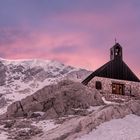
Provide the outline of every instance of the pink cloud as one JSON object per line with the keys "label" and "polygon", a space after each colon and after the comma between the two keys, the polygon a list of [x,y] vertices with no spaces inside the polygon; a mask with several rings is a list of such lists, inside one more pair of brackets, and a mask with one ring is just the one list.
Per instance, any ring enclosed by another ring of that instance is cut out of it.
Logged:
{"label": "pink cloud", "polygon": [[[139,77],[140,77],[139,71],[140,67],[137,62],[136,58],[134,58],[137,46],[139,46],[139,41],[140,31],[137,27],[137,22],[135,23],[137,16],[134,11],[131,5],[122,5],[122,6],[113,10],[112,13],[105,12],[107,13],[101,13],[83,12],[63,13],[51,18],[52,22],[56,23],[60,23],[61,27],[56,28],[51,32],[47,32],[43,29],[40,31],[33,31],[30,35],[30,37],[25,38],[21,36],[14,41],[10,44],[7,44],[0,48],[0,51],[6,53],[7,58],[17,59],[20,58],[37,58],[54,59],[59,60],[67,64],[92,70],[96,69],[108,61],[109,61],[109,49],[114,43],[114,38],[117,37],[120,43],[124,48],[125,54],[124,58],[125,60]],[[70,46],[72,47],[76,47],[76,51],[70,52],[64,52],[58,53],[53,51],[54,49],[58,49],[63,45],[66,49]],[[131,24],[136,24],[136,26],[131,26]],[[132,50],[135,50],[132,55]],[[130,21],[133,19],[134,23]],[[67,27],[63,27],[64,24]]]}
{"label": "pink cloud", "polygon": [[[68,64],[81,67],[90,68],[94,67],[95,68],[97,64],[101,64],[101,59],[98,60],[97,55],[101,57],[103,56],[99,53],[98,47],[97,49],[92,49],[89,44],[88,41],[88,36],[87,38],[86,34],[76,33],[61,34],[57,35],[52,35],[40,33],[36,33],[36,36],[33,36],[30,40],[22,38],[15,40],[16,41],[10,44],[6,44],[3,48],[2,46],[0,49],[1,52],[5,52],[7,57],[11,59],[28,58],[39,58],[52,59],[56,59],[67,63]],[[66,53],[59,53],[59,54],[52,52],[52,49],[57,48],[59,49],[59,46],[61,46],[64,45],[67,49],[67,46],[72,46],[76,47],[77,51],[72,53],[72,54],[68,52]],[[92,62],[92,63],[90,62],[91,60]]]}

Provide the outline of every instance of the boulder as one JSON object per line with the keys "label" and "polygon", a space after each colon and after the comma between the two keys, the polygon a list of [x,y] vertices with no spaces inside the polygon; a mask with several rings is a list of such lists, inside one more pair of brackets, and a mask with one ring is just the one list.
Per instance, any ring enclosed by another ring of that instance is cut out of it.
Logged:
{"label": "boulder", "polygon": [[7,110],[7,114],[6,112],[7,117],[17,117],[28,116],[28,112],[34,112],[39,111],[46,112],[46,118],[50,118],[59,117],[67,115],[71,115],[74,113],[73,109],[86,109],[90,107],[91,106],[101,105],[104,104],[101,98],[101,96],[99,92],[95,89],[91,89],[87,87],[80,83],[79,83],[66,80],[64,81],[62,81],[55,85],[51,85],[47,86],[42,89],[38,90],[37,92],[32,95],[25,98],[20,101],[15,102],[10,105]]}

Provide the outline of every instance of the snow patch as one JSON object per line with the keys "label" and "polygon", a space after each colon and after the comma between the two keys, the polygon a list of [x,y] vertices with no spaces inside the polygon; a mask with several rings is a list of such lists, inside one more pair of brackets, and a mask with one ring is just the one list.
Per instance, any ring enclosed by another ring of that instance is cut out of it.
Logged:
{"label": "snow patch", "polygon": [[37,111],[33,113],[36,114],[40,114],[42,117],[45,113],[46,112]]}
{"label": "snow patch", "polygon": [[102,97],[103,102],[106,104],[117,104],[119,103],[108,101],[104,98],[106,97]]}
{"label": "snow patch", "polygon": [[140,140],[140,117],[132,114],[131,115],[127,115],[125,118],[121,119],[115,119],[108,122],[106,122],[97,127],[97,129],[95,129],[91,132],[90,133],[85,135],[80,138],[75,139],[78,140],[109,140]]}
{"label": "snow patch", "polygon": [[95,111],[104,106],[91,106],[86,110],[90,112],[92,111]]}
{"label": "snow patch", "polygon": [[0,140],[8,140],[8,136],[6,132],[2,131],[1,133],[0,131]]}
{"label": "snow patch", "polygon": [[0,140],[7,140],[8,138],[8,134],[4,129],[4,125],[0,125]]}
{"label": "snow patch", "polygon": [[45,132],[55,128],[59,126],[59,124],[55,124],[53,120],[44,120],[37,122],[33,122],[32,125],[34,125],[41,129],[42,129],[43,132]]}

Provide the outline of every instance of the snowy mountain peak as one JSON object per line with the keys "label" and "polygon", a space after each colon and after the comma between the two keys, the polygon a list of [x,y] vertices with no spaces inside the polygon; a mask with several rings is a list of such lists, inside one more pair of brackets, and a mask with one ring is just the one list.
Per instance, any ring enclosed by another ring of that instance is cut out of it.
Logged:
{"label": "snowy mountain peak", "polygon": [[[51,60],[32,59],[10,60],[0,58],[0,96],[1,94],[0,100],[1,102],[5,102],[1,105],[0,103],[0,108],[4,108],[5,104],[9,104],[14,101],[22,99],[47,85],[56,83],[63,79],[64,79],[78,80],[79,81],[87,76],[90,72],[85,70],[65,65],[64,64],[57,61]],[[6,107],[4,110],[5,111]],[[2,109],[1,110],[3,113]]]}
{"label": "snowy mountain peak", "polygon": [[1,62],[6,65],[11,65],[9,64],[14,65],[21,65],[27,67],[33,68],[34,67],[38,67],[39,66],[44,68],[48,66],[49,65],[54,65],[56,67],[64,66],[65,65],[57,61],[53,60],[38,59],[17,59],[13,60],[0,58],[0,62]]}

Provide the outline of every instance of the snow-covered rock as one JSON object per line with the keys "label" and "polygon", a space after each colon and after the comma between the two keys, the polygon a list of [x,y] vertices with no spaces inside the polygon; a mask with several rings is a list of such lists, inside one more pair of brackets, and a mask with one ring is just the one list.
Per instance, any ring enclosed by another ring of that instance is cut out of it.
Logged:
{"label": "snow-covered rock", "polygon": [[0,98],[3,102],[2,107],[0,102],[0,114],[3,114],[6,110],[8,105],[15,101],[20,100],[42,88],[47,85],[53,84],[63,79],[69,79],[77,81],[79,81],[85,78],[90,72],[86,70],[65,65],[57,61],[45,60],[34,59],[28,60],[8,60],[0,58]]}
{"label": "snow-covered rock", "polygon": [[123,118],[119,119],[114,119],[108,122],[106,122],[102,124],[95,129],[93,130],[88,134],[86,134],[80,138],[74,139],[77,140],[108,140],[139,140],[140,138],[140,117],[132,114],[130,114]]}
{"label": "snow-covered rock", "polygon": [[[87,116],[76,117],[64,122],[64,123],[56,128],[45,133],[40,137],[40,136],[33,137],[32,140],[46,140],[47,137],[47,140],[74,140],[90,132],[94,129],[95,129],[100,125],[105,122],[109,121],[113,119],[119,119],[131,114],[140,115],[140,101],[130,101],[126,103],[118,105],[105,105],[105,106],[98,109],[90,114],[86,115]],[[91,140],[93,139],[89,139],[87,140]],[[138,128],[140,128],[139,126]],[[138,130],[137,131],[138,133]]]}
{"label": "snow-covered rock", "polygon": [[42,111],[45,112],[44,117],[48,119],[48,118],[51,119],[64,116],[65,115],[72,115],[86,113],[85,110],[91,106],[103,105],[104,104],[101,98],[101,96],[99,92],[95,89],[91,89],[78,82],[74,82],[66,80],[65,80],[63,81],[62,81],[57,84],[47,86],[42,89],[39,90],[35,93],[29,96],[28,96],[20,101],[17,101],[13,103],[7,108],[7,112],[6,115],[8,118],[11,117],[19,117],[28,116],[29,113],[32,112]]}

